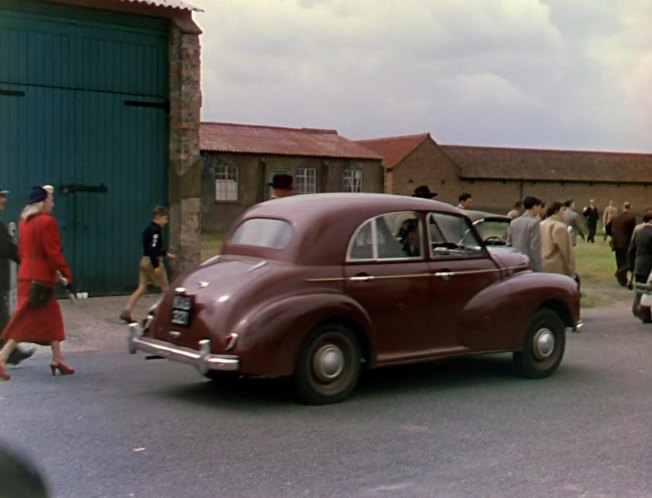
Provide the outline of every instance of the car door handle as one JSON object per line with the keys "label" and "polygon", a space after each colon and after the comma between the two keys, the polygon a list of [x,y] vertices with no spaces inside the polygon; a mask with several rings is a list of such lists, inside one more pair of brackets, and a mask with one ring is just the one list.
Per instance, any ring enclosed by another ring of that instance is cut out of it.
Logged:
{"label": "car door handle", "polygon": [[433,273],[433,276],[442,278],[447,279],[452,278],[450,277],[454,276],[454,272],[453,272],[449,270],[444,270]]}
{"label": "car door handle", "polygon": [[374,277],[369,275],[365,273],[361,273],[357,275],[350,278],[351,281],[365,282],[368,281],[373,280]]}

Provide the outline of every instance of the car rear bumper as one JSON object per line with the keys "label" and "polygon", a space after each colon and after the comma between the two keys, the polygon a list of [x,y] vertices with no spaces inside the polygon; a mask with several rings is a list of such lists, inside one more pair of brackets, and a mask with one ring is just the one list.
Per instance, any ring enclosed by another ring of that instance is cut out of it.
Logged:
{"label": "car rear bumper", "polygon": [[211,344],[209,339],[199,340],[199,350],[178,346],[165,341],[142,336],[143,329],[139,323],[131,323],[129,327],[128,350],[130,354],[135,354],[140,351],[174,361],[195,366],[202,374],[212,370],[223,371],[237,371],[239,368],[239,358],[235,355],[219,355],[211,354]]}

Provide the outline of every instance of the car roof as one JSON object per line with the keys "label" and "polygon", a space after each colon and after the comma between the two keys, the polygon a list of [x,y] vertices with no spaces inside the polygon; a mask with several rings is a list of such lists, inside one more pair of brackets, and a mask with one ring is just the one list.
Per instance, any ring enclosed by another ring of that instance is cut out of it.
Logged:
{"label": "car roof", "polygon": [[254,217],[264,216],[265,212],[283,213],[288,219],[296,219],[304,215],[313,216],[328,216],[333,214],[337,215],[348,212],[352,209],[375,210],[382,212],[397,210],[427,210],[434,209],[438,211],[447,211],[460,214],[460,210],[448,204],[433,200],[401,195],[362,193],[321,193],[290,196],[282,199],[276,199],[261,203],[251,208],[249,212],[255,213]]}
{"label": "car roof", "polygon": [[[303,264],[341,264],[344,260],[349,240],[353,233],[364,221],[387,212],[400,211],[433,211],[450,213],[458,216],[464,214],[461,210],[443,202],[402,195],[354,193],[324,193],[299,195],[267,201],[254,206],[240,216],[227,236],[223,254],[237,253],[295,262]],[[253,218],[269,218],[286,220],[293,226],[296,234],[288,248],[282,251],[261,248],[239,247],[230,247],[228,241],[233,230],[244,221]]]}
{"label": "car roof", "polygon": [[463,210],[462,212],[469,218],[474,222],[480,220],[500,221],[511,222],[511,218],[505,215],[497,214],[483,211],[475,210]]}

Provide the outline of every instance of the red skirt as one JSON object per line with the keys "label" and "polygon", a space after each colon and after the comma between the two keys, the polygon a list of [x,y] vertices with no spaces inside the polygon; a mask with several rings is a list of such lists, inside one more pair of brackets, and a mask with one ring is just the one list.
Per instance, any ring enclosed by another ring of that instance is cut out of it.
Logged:
{"label": "red skirt", "polygon": [[28,342],[43,345],[50,345],[52,341],[64,341],[65,337],[62,313],[57,299],[53,298],[43,307],[35,307],[27,304],[28,295],[31,282],[27,280],[18,280],[18,289],[17,310],[3,331],[1,338],[6,341],[12,339],[18,342]]}

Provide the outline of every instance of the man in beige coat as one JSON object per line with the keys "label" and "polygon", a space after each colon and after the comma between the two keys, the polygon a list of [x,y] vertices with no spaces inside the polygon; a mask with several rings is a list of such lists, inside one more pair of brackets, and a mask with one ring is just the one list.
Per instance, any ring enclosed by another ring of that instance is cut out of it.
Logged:
{"label": "man in beige coat", "polygon": [[561,202],[556,201],[551,203],[547,210],[547,217],[540,223],[541,241],[542,259],[543,271],[546,272],[563,274],[575,279],[577,276],[572,241],[568,231],[568,227],[560,215],[560,211],[563,205]]}

